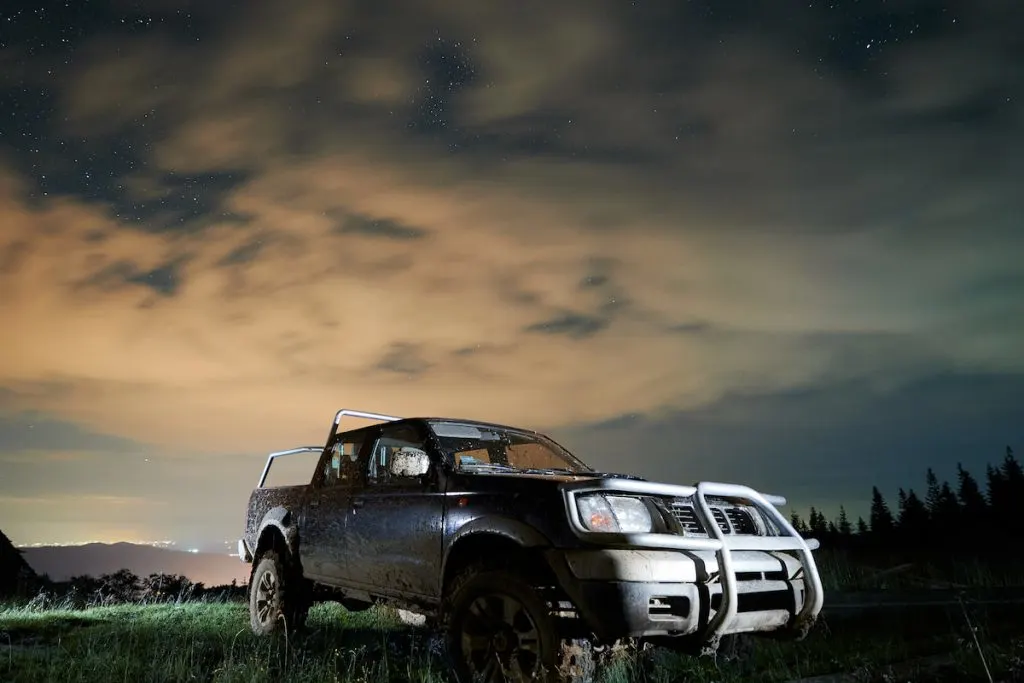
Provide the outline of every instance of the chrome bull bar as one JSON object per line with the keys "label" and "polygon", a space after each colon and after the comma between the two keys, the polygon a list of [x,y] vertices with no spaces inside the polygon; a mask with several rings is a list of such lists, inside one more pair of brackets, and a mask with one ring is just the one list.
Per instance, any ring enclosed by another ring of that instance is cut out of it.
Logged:
{"label": "chrome bull bar", "polygon": [[[805,594],[803,604],[790,623],[797,628],[812,624],[822,609],[824,593],[819,572],[812,551],[820,546],[817,540],[803,538],[776,507],[786,504],[785,498],[761,493],[747,486],[716,482],[700,482],[693,486],[675,485],[626,479],[609,478],[564,483],[561,487],[570,527],[582,541],[601,545],[688,550],[708,550],[716,552],[722,588],[722,602],[707,627],[706,637],[714,641],[726,633],[736,619],[738,602],[737,581],[731,553],[736,550],[795,551],[799,554],[804,573]],[[635,533],[591,532],[582,525],[576,498],[589,493],[626,494],[693,499],[695,512],[709,534],[709,538],[697,538],[665,533]],[[746,499],[772,520],[781,532],[780,536],[726,536],[714,520],[707,496]]]}

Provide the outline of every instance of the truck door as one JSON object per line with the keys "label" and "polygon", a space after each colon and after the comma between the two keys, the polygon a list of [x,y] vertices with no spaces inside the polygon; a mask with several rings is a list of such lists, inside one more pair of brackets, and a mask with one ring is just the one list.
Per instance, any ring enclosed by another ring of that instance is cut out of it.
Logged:
{"label": "truck door", "polygon": [[366,478],[364,487],[353,491],[345,533],[348,552],[348,574],[352,583],[387,594],[436,597],[439,590],[442,548],[444,497],[438,486],[436,477],[408,476],[392,469],[393,458],[401,452],[427,451],[425,427],[414,422],[380,425],[366,461]]}
{"label": "truck door", "polygon": [[321,461],[310,487],[300,531],[300,554],[305,575],[331,585],[340,585],[348,576],[345,528],[353,492],[361,477],[360,456],[362,451],[371,444],[366,429],[339,435]]}

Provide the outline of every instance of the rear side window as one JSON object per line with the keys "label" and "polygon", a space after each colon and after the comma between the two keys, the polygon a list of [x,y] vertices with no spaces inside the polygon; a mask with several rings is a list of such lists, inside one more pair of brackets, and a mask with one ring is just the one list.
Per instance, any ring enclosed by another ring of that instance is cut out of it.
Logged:
{"label": "rear side window", "polygon": [[336,442],[330,453],[330,457],[324,464],[323,486],[333,486],[342,485],[348,487],[360,484],[359,477],[361,469],[359,465],[359,457],[366,438],[365,433],[346,435]]}

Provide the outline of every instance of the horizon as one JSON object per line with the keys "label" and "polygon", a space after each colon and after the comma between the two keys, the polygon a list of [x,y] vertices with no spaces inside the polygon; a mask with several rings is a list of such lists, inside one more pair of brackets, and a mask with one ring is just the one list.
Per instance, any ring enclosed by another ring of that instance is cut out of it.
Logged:
{"label": "horizon", "polygon": [[[238,539],[225,539],[219,542],[204,540],[195,542],[167,539],[156,540],[134,539],[100,540],[94,539],[70,542],[39,541],[21,544],[12,540],[12,544],[18,549],[67,548],[94,545],[108,546],[125,545],[154,548],[192,554],[196,553],[226,555],[230,557],[238,557],[236,545]],[[859,519],[868,524],[870,518],[871,496],[870,490],[866,501],[858,501],[852,505],[839,500],[833,509],[817,507],[812,505],[803,510],[789,501],[779,508],[789,517],[794,514],[804,521],[814,512],[821,513],[828,522],[837,522],[843,511],[855,528]],[[920,482],[899,484],[891,491],[879,489],[885,503],[896,513],[897,493],[901,490],[912,493],[923,499],[926,488],[925,476]],[[936,475],[939,485],[949,484],[954,492],[958,489],[956,477],[945,477],[933,468],[929,468]],[[965,471],[984,489],[983,478],[966,466]],[[985,464],[998,468],[1000,464],[997,458]],[[1013,452],[1012,446],[1007,445],[1004,454]]]}
{"label": "horizon", "polygon": [[892,503],[899,487],[922,489],[927,467],[951,482],[959,461],[980,481],[1008,446],[1024,448],[1024,316],[1022,155],[1012,153],[1024,140],[1024,57],[1014,29],[1024,18],[1024,5],[988,0],[773,7],[734,2],[548,4],[391,1],[387,13],[351,1],[254,2],[243,13],[229,4],[99,1],[75,10],[12,2],[0,9],[0,100],[7,115],[0,137],[0,324],[0,399],[0,521],[14,544],[172,540],[187,548],[216,547],[241,535],[248,497],[269,452],[321,442],[335,412],[342,407],[390,414],[455,416],[537,429],[594,467],[675,483],[714,480],[740,483],[787,498],[788,509],[867,518],[873,485]]}
{"label": "horizon", "polygon": [[[942,480],[930,469],[923,488],[901,487],[895,505],[879,491],[872,491],[872,504],[867,518],[853,518],[841,506],[839,515],[831,518],[812,507],[803,514],[794,509],[788,517],[800,535],[819,541],[820,560],[835,569],[836,562],[849,562],[846,553],[909,551],[928,558],[936,541],[952,532],[982,528],[1001,536],[1008,530],[993,531],[992,522],[1015,518],[1024,481],[1021,463],[1007,446],[1003,461],[988,469],[983,485],[967,470],[960,471],[956,484]],[[94,541],[80,544],[15,546],[35,573],[49,581],[75,583],[75,576],[112,577],[125,570],[140,580],[152,575],[187,577],[190,582],[211,587],[233,584],[246,585],[249,566],[236,553],[227,551],[232,544],[226,541],[218,547],[177,547],[175,542],[166,540],[150,543],[120,541],[108,543]],[[1017,523],[1007,532],[1018,535],[1024,527]],[[0,529],[0,540],[8,541]],[[973,559],[981,562],[983,554]]]}

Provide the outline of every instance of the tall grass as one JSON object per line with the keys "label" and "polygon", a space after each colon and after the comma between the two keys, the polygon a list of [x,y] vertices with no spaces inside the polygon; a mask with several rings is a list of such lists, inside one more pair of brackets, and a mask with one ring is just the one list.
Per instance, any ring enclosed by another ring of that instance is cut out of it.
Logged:
{"label": "tall grass", "polygon": [[423,647],[425,640],[380,609],[354,615],[332,605],[316,606],[309,617],[310,632],[299,637],[258,639],[249,630],[245,604],[192,602],[166,605],[93,607],[81,610],[55,609],[42,610],[24,606],[0,610],[0,639],[0,681],[287,681],[291,682],[336,681],[443,681],[444,667],[438,668],[438,659]]}
{"label": "tall grass", "polygon": [[[246,603],[219,598],[183,600],[162,604],[84,606],[73,596],[62,601],[52,596],[0,607],[0,681],[11,683],[141,681],[258,681],[295,683],[340,681],[438,683],[452,681],[438,634],[403,624],[392,609],[378,608],[354,614],[335,604],[318,605],[311,611],[306,632],[292,637],[257,638],[249,629]],[[822,620],[805,641],[793,643],[759,639],[752,657],[742,662],[727,662],[679,656],[666,651],[627,651],[603,668],[598,680],[613,683],[686,681],[728,683],[774,683],[834,672],[857,672],[860,681],[913,680],[987,681],[981,654],[996,676],[1024,675],[1024,618],[1012,607],[967,607],[963,610],[940,607],[865,615],[855,618]],[[821,557],[826,587],[855,585],[873,574],[835,552]],[[938,657],[942,663],[914,664],[895,669],[889,664],[922,657]],[[976,575],[990,586],[989,575]]]}
{"label": "tall grass", "polygon": [[976,558],[959,556],[954,548],[945,549],[945,554],[937,552],[934,556],[909,558],[883,554],[870,556],[841,549],[825,549],[814,552],[826,592],[856,591],[881,589],[894,590],[914,590],[934,588],[961,588],[972,589],[983,588],[1024,587],[1024,565],[1013,561],[999,564]]}

